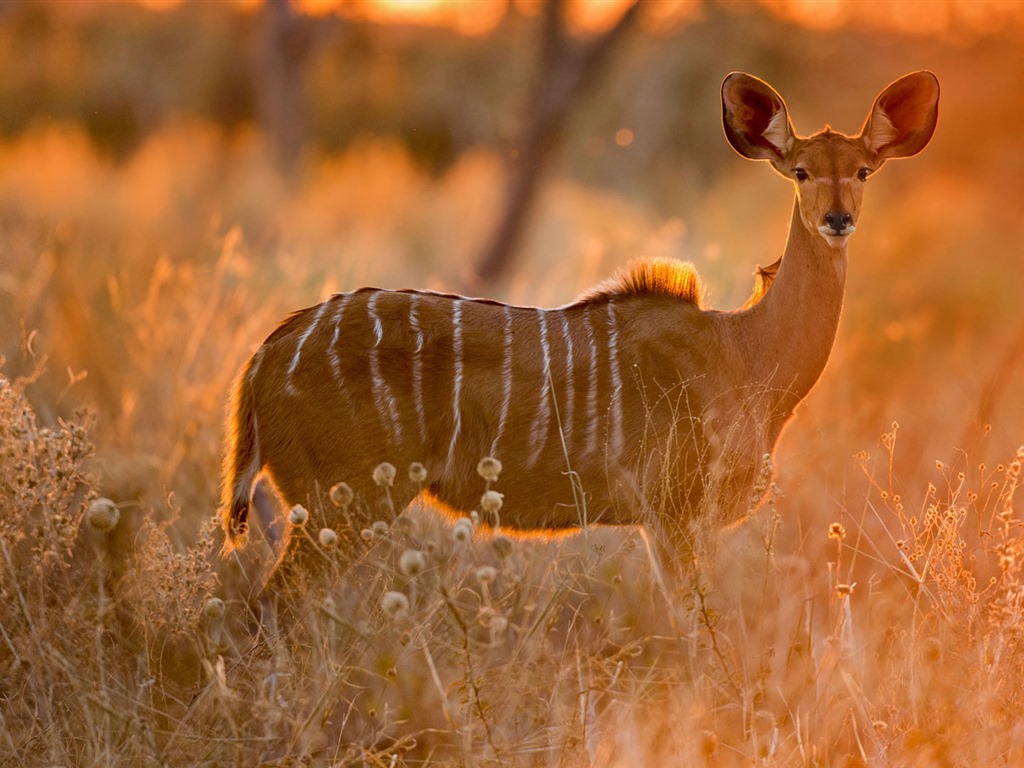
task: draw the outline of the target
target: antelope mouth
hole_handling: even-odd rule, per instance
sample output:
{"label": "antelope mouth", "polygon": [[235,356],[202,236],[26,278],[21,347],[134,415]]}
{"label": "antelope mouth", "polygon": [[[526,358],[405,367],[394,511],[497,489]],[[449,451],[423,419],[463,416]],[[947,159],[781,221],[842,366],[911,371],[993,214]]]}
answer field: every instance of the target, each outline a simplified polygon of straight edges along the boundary
{"label": "antelope mouth", "polygon": [[829,245],[834,248],[840,248],[844,246],[857,227],[853,225],[849,225],[839,232],[836,232],[831,226],[823,225],[818,228],[819,232]]}

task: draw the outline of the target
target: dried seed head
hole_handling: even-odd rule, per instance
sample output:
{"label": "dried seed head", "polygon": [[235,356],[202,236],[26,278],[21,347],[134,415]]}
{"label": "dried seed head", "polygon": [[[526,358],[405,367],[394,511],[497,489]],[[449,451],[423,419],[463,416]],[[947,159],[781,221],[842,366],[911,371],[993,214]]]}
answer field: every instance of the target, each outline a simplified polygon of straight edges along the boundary
{"label": "dried seed head", "polygon": [[497,572],[495,568],[491,566],[481,566],[476,571],[476,579],[482,584],[490,584],[494,582],[496,578]]}
{"label": "dried seed head", "polygon": [[99,532],[108,533],[116,527],[120,518],[119,508],[110,500],[102,497],[93,500],[89,505],[86,515],[86,519],[91,527]]}
{"label": "dried seed head", "polygon": [[502,535],[494,537],[492,544],[496,553],[502,558],[507,558],[514,554],[515,548],[514,544],[511,539]]}
{"label": "dried seed head", "polygon": [[372,525],[372,532],[374,537],[383,537],[389,532],[389,524],[382,520],[377,520]]}
{"label": "dried seed head", "polygon": [[479,514],[476,510],[472,510],[469,515],[469,518],[474,528],[479,526],[480,522]]}
{"label": "dried seed head", "polygon": [[354,493],[349,485],[344,482],[339,482],[331,487],[329,491],[329,496],[330,500],[335,507],[342,508],[348,506],[354,499]]}
{"label": "dried seed head", "polygon": [[384,613],[393,618],[397,618],[405,614],[409,608],[409,601],[405,594],[395,591],[387,591],[381,598],[380,603],[380,607]]}
{"label": "dried seed head", "polygon": [[289,514],[289,521],[292,525],[301,527],[305,525],[308,520],[308,512],[302,505],[294,505]]}
{"label": "dried seed head", "polygon": [[828,534],[828,538],[839,541],[845,538],[846,534],[845,528],[840,522],[833,522],[829,527]]}
{"label": "dried seed head", "polygon": [[502,470],[502,464],[498,459],[489,456],[480,460],[477,466],[477,472],[482,478],[489,482],[497,482]]}
{"label": "dried seed head", "polygon": [[403,552],[399,560],[399,569],[402,574],[408,577],[414,577],[423,572],[427,566],[427,560],[425,555],[421,550],[409,549]]}
{"label": "dried seed head", "polygon": [[203,609],[203,614],[208,620],[213,621],[221,619],[225,614],[226,610],[226,606],[223,600],[217,597],[211,597],[206,602]]}
{"label": "dried seed head", "polygon": [[414,483],[422,484],[426,481],[428,473],[426,468],[421,462],[412,462],[409,467],[409,477]]}
{"label": "dried seed head", "polygon": [[481,508],[485,513],[492,514],[497,514],[501,509],[503,505],[503,494],[492,490],[488,490],[482,495],[480,503]]}
{"label": "dried seed head", "polygon": [[382,462],[373,470],[373,481],[380,487],[392,487],[398,472],[394,466],[387,462]]}
{"label": "dried seed head", "polygon": [[508,625],[508,619],[504,616],[500,614],[495,614],[490,619],[489,628],[492,634],[492,637],[500,635],[505,631]]}
{"label": "dried seed head", "polygon": [[338,536],[336,532],[329,528],[324,528],[320,530],[318,538],[322,547],[329,549],[335,547],[338,542]]}
{"label": "dried seed head", "polygon": [[457,542],[467,542],[472,539],[474,527],[471,521],[467,518],[460,518],[456,523],[451,534],[452,538]]}
{"label": "dried seed head", "polygon": [[416,534],[417,526],[416,521],[408,515],[403,513],[397,516],[391,524],[391,529],[397,533],[403,533],[411,536]]}
{"label": "dried seed head", "polygon": [[839,583],[835,585],[835,590],[838,595],[842,597],[848,596],[852,593],[854,585],[852,584]]}
{"label": "dried seed head", "polygon": [[368,528],[363,528],[360,533],[360,536],[364,541],[369,542],[374,539],[374,533],[372,529]]}

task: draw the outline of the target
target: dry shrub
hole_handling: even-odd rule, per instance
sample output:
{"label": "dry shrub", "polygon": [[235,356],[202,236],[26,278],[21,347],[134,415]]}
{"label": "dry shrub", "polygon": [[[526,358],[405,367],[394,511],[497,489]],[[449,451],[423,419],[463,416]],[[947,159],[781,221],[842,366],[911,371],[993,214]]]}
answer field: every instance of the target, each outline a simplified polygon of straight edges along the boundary
{"label": "dry shrub", "polygon": [[34,412],[25,398],[23,382],[12,382],[0,374],[0,538],[6,548],[7,566],[21,574],[43,579],[53,569],[66,564],[84,511],[84,489],[89,485],[91,477],[83,461],[93,450],[87,436],[87,419],[83,414],[54,428],[39,426]]}
{"label": "dry shrub", "polygon": [[[203,647],[196,639],[198,605],[211,581],[201,548],[182,555],[171,545],[164,528],[106,499],[95,498],[94,479],[88,460],[91,449],[86,418],[42,428],[24,396],[25,382],[0,378],[0,656],[0,694],[4,701],[0,759],[17,755],[20,765],[142,765],[159,763],[155,730],[166,727],[167,712],[179,711],[182,692],[198,681],[196,657]],[[192,639],[182,644],[181,637],[191,631]]]}

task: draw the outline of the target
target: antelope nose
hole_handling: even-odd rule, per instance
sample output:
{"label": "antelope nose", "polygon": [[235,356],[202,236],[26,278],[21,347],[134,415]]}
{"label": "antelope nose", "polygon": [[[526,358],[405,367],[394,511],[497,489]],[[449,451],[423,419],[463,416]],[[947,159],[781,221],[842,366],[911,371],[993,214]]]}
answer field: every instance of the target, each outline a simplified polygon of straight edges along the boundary
{"label": "antelope nose", "polygon": [[845,229],[853,224],[853,218],[850,213],[842,211],[830,211],[825,214],[824,218],[825,224],[831,228],[837,234],[842,233]]}

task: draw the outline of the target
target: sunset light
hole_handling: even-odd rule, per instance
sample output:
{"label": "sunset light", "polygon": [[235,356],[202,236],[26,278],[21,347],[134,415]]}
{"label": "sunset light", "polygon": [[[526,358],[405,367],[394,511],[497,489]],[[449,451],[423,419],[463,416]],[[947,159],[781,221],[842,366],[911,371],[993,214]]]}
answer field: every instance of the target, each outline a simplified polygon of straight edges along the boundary
{"label": "sunset light", "polygon": [[1024,766],[1024,230],[1017,225],[1024,193],[1024,2],[999,0],[0,0],[0,767],[257,766],[404,768],[931,766]]}
{"label": "sunset light", "polygon": [[[890,29],[912,35],[985,34],[1008,28],[1024,28],[1024,4],[1002,0],[812,0],[745,0],[741,2],[726,0],[655,0],[649,3],[644,24],[655,31],[664,31],[697,18],[712,4],[729,12],[748,13],[754,4],[779,17],[812,29],[831,30],[850,25],[871,29]],[[544,0],[290,0],[301,12],[314,16],[336,15],[376,23],[446,27],[471,36],[487,35],[512,11],[529,17],[540,15]],[[600,31],[611,26],[633,0],[567,0],[567,14],[572,28],[581,33]],[[153,10],[172,10],[188,0],[135,0]],[[240,7],[254,8],[266,0],[229,0]]]}

